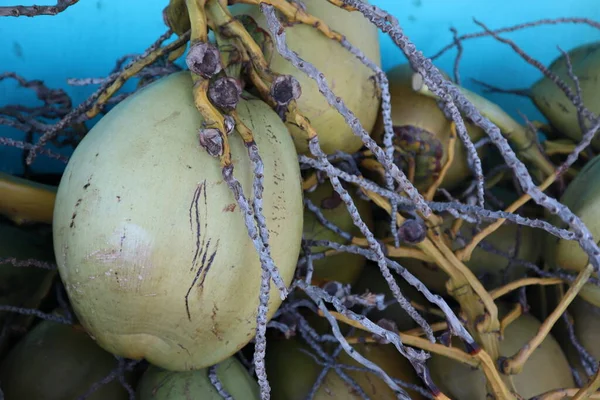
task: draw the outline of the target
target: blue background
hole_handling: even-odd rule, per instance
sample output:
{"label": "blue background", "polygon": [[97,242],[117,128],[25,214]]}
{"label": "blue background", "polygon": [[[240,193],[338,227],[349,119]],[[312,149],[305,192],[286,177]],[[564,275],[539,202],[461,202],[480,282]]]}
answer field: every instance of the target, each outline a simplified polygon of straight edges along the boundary
{"label": "blue background", "polygon": [[[82,0],[59,16],[28,18],[0,18],[0,72],[13,71],[28,79],[42,79],[50,88],[65,88],[77,105],[97,87],[73,87],[66,84],[67,78],[101,77],[106,76],[120,56],[129,53],[140,53],[166,31],[161,14],[168,0]],[[473,21],[474,17],[493,29],[544,18],[570,17],[584,17],[600,21],[599,0],[575,0],[570,2],[559,0],[370,0],[375,4],[393,13],[400,21],[406,33],[426,56],[431,56],[453,39],[449,28],[454,27],[462,34],[482,31]],[[483,95],[481,88],[469,80],[473,78],[504,88],[526,88],[542,76],[538,70],[528,65],[507,46],[489,38],[479,38],[463,42],[464,51],[460,71],[464,86]],[[558,46],[566,50],[587,42],[600,40],[600,31],[584,25],[565,24],[536,27],[505,35],[516,42],[530,55],[546,64],[559,55]],[[502,94],[484,94],[520,121],[519,110],[532,119],[543,119],[528,99]],[[37,105],[32,91],[18,87],[14,80],[0,82],[0,105],[13,104]],[[20,151],[6,147],[0,147],[0,171],[21,173]],[[406,61],[404,55],[381,33],[383,64],[385,69]],[[35,171],[60,172],[65,164],[39,156],[33,167]],[[435,62],[437,66],[451,73],[456,50],[452,50]],[[21,139],[21,132],[0,126],[0,135]],[[35,1],[13,0],[23,5],[41,4],[42,0]],[[0,0],[0,4],[5,5],[14,1]],[[55,0],[43,0],[47,5]]]}

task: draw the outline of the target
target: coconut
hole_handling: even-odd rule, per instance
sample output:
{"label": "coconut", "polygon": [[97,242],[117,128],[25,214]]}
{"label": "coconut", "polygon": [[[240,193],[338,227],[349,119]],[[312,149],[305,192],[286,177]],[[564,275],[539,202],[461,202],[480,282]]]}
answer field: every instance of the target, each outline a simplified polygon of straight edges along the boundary
{"label": "coconut", "polygon": [[[194,104],[190,72],[183,71],[158,80],[120,103],[96,124],[76,149],[66,168],[57,193],[53,230],[58,268],[74,310],[83,325],[103,348],[117,355],[133,359],[145,358],[152,364],[170,370],[200,369],[223,361],[249,342],[255,335],[261,276],[259,256],[247,232],[243,214],[223,177],[220,163],[199,146],[197,133],[203,121]],[[264,165],[263,214],[270,232],[270,252],[284,283],[291,284],[300,250],[303,223],[301,178],[295,150],[289,133],[275,112],[260,100],[249,98],[240,101],[237,110],[242,121],[253,131]],[[253,172],[246,148],[240,136],[235,133],[229,136],[235,178],[239,181],[248,199],[252,198]],[[273,283],[266,317],[271,318],[282,301]]]}
{"label": "coconut", "polygon": [[[448,150],[452,121],[448,119],[438,105],[435,99],[421,94],[413,90],[412,79],[414,72],[409,64],[400,64],[387,72],[390,87],[391,103],[391,114],[394,131],[393,143],[396,147],[395,158],[395,163],[404,170],[408,170],[409,160],[413,160],[415,164],[415,176],[414,183],[419,190],[426,190],[437,178],[448,159]],[[454,147],[454,159],[440,186],[447,189],[451,189],[464,182],[472,173],[467,162],[468,158],[467,151],[461,140],[457,137]],[[467,132],[473,142],[486,136],[482,129],[470,123],[466,123]],[[384,128],[381,116],[372,134],[378,143],[382,143]],[[481,147],[478,151],[480,156],[484,155],[485,147]]]}
{"label": "coconut", "polygon": [[600,308],[579,299],[575,299],[569,308],[569,310],[572,314],[574,325],[573,325],[575,336],[580,343],[588,352],[591,356],[600,361],[600,344],[597,339],[598,333],[600,330]]}
{"label": "coconut", "polygon": [[[484,240],[485,244],[504,253],[512,255],[517,248],[515,258],[533,263],[538,261],[541,251],[541,240],[532,227],[519,226],[510,222],[506,222]],[[510,264],[510,260],[505,256],[486,250],[483,246],[479,246],[474,249],[470,259],[464,263],[481,281],[487,289],[496,288],[507,282],[523,277],[527,270],[524,266],[517,264]],[[449,278],[447,274],[434,263],[419,260],[412,258],[393,258],[405,267],[431,290],[441,294],[446,292],[446,283]],[[454,251],[469,243],[473,236],[475,224],[464,222],[460,230],[460,240],[454,240],[451,247]],[[454,221],[453,217],[447,216],[441,227],[442,231],[449,229]],[[385,237],[389,237],[389,228],[384,226],[386,233]],[[390,224],[385,221],[380,224]]]}
{"label": "coconut", "polygon": [[[594,159],[590,160],[569,185],[560,199],[561,203],[569,208],[576,216],[582,220],[596,241],[600,238],[600,224],[598,218],[600,214],[600,187],[597,183],[600,175],[600,156],[596,156]],[[544,247],[546,267],[550,269],[560,268],[571,271],[578,272],[585,268],[589,261],[589,257],[575,240],[565,240],[546,233]],[[600,288],[596,285],[591,283],[585,285],[580,293],[583,298],[600,307]],[[561,228],[569,228],[559,217],[553,215],[549,218],[549,222]],[[597,278],[598,274],[592,274]]]}
{"label": "coconut", "polygon": [[[530,91],[530,96],[536,106],[548,120],[552,126],[565,136],[577,142],[581,140],[583,135],[577,115],[577,110],[561,89],[545,75],[533,85]],[[600,42],[592,42],[577,47],[568,52],[573,72],[579,81],[581,89],[581,100],[588,110],[597,115],[600,113]],[[561,55],[552,62],[548,69],[570,88],[573,94],[577,93],[575,84],[569,75],[566,56]],[[593,149],[600,150],[600,137],[597,136],[591,143]]]}
{"label": "coconut", "polygon": [[[143,375],[137,387],[138,400],[190,400],[194,399],[211,400],[222,400],[221,396],[210,381],[208,368],[192,371],[175,372],[162,369],[151,365]],[[216,365],[216,374],[225,391],[235,399],[260,400],[259,386],[240,362],[233,356]]]}
{"label": "coconut", "polygon": [[[525,364],[522,373],[508,377],[509,389],[516,392],[523,398],[528,399],[554,389],[575,387],[568,361],[555,338],[549,334]],[[433,380],[445,394],[453,398],[464,400],[479,400],[487,398],[486,381],[483,372],[446,357],[433,354],[428,365]],[[499,342],[501,355],[505,357],[511,357],[536,334],[541,326],[540,322],[532,316],[524,314],[508,326],[505,331],[504,338]],[[461,346],[458,340],[453,340],[455,346]]]}
{"label": "coconut", "polygon": [[[289,339],[269,342],[266,358],[266,366],[271,385],[273,398],[284,400],[298,400],[306,398],[324,367],[316,363],[314,359],[302,350],[315,354],[308,345],[298,339]],[[353,344],[353,348],[360,354],[380,367],[391,377],[407,383],[419,385],[420,382],[411,365],[397,350],[392,344]],[[342,370],[359,385],[369,398],[385,400],[398,398],[385,382],[374,373],[346,369]],[[333,398],[346,399],[363,399],[357,392],[333,370],[329,370],[312,399],[321,400]],[[341,364],[365,368],[342,350],[336,361]],[[420,394],[412,390],[406,390],[413,400],[424,399]]]}
{"label": "coconut", "polygon": [[[306,198],[319,208],[327,220],[342,230],[354,236],[363,236],[359,228],[355,225],[345,204],[327,179],[313,191],[305,193]],[[365,256],[345,252],[313,261],[314,272],[313,277],[318,280],[330,280],[348,284],[354,283],[360,274],[366,262]],[[315,214],[305,207],[304,216],[304,235],[306,240],[324,240],[347,244],[343,238],[319,222]],[[373,230],[373,223],[372,214],[369,202],[360,198],[353,191],[349,192],[361,217],[369,229]],[[311,248],[312,254],[317,254],[329,248],[320,246]]]}
{"label": "coconut", "polygon": [[[16,267],[11,262],[0,263],[0,304],[26,308],[37,308],[50,289],[55,276],[55,272],[35,267]],[[0,258],[14,258],[18,262],[24,262],[28,260],[37,260],[43,262],[54,262],[50,232],[41,231],[36,227],[18,227],[8,224],[0,223]],[[22,315],[6,311],[0,311],[0,358],[7,351],[10,344],[16,337],[20,337],[27,328],[33,322],[34,317],[27,315]]]}
{"label": "coconut", "polygon": [[[21,340],[11,351],[0,367],[1,388],[7,400],[33,399],[40,400],[54,400],[75,399],[87,393],[93,385],[99,382],[118,367],[117,360],[98,346],[84,331],[75,327],[51,321],[42,321]],[[87,399],[92,400],[110,399],[112,400],[129,399],[128,393],[116,378],[92,393]]]}
{"label": "coconut", "polygon": [[[316,67],[324,76],[329,86],[359,120],[364,129],[369,133],[375,124],[380,104],[380,100],[374,78],[374,72],[337,42],[328,38],[312,26],[301,24],[286,27],[287,46],[303,59]],[[285,59],[275,49],[267,60],[271,70],[277,73],[295,76],[300,84],[302,93],[297,101],[299,110],[308,118],[318,135],[322,150],[327,154],[331,154],[339,150],[347,153],[354,153],[362,147],[362,141],[352,130],[335,108],[331,107],[319,90],[317,83]],[[306,12],[326,23],[330,28],[344,35],[346,39],[365,54],[375,65],[381,66],[380,48],[377,28],[360,13],[352,13],[321,0],[302,0]],[[230,6],[231,13],[238,17],[242,16],[245,23],[252,20],[269,35],[268,23],[257,5],[239,5]],[[302,154],[310,154],[305,132],[289,122],[287,125],[293,137],[298,152]]]}

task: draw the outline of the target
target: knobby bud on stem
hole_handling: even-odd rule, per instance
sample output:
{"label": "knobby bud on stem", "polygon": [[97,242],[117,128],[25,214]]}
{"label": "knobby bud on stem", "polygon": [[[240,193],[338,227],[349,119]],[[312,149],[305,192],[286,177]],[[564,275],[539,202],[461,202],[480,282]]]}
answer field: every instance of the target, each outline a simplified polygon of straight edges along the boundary
{"label": "knobby bud on stem", "polygon": [[220,131],[214,128],[208,128],[206,129],[201,129],[199,132],[199,143],[211,156],[216,157],[220,157],[223,153],[223,142]]}
{"label": "knobby bud on stem", "polygon": [[186,63],[190,71],[205,78],[209,78],[220,72],[222,68],[220,58],[220,54],[217,48],[210,43],[202,42],[197,42],[191,45],[186,59]]}
{"label": "knobby bud on stem", "polygon": [[242,91],[241,83],[237,79],[229,77],[222,77],[211,83],[208,90],[208,96],[213,104],[225,111],[230,111],[235,109],[240,99]]}
{"label": "knobby bud on stem", "polygon": [[271,88],[271,95],[273,99],[278,105],[283,106],[287,106],[291,101],[296,100],[301,96],[301,87],[299,83],[293,76],[289,75],[281,75],[274,79]]}

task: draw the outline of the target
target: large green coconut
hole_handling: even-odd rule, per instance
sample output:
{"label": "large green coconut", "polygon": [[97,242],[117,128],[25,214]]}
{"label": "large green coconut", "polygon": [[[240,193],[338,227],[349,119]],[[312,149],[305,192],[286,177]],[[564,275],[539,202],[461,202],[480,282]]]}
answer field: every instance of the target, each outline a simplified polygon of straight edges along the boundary
{"label": "large green coconut", "polygon": [[[82,324],[107,351],[133,359],[145,358],[154,365],[171,370],[200,369],[223,361],[249,342],[255,335],[261,276],[259,256],[247,232],[243,214],[223,177],[220,163],[199,146],[198,131],[204,121],[194,105],[190,72],[184,71],[164,78],[146,87],[111,110],[88,134],[74,152],[59,186],[54,217],[54,242],[59,271],[74,309]],[[289,133],[275,112],[259,99],[240,100],[237,110],[243,122],[253,131],[264,165],[263,214],[270,232],[270,252],[285,284],[291,283],[300,249],[302,230],[302,194],[297,156]],[[253,170],[242,138],[235,132],[229,136],[235,178],[239,181],[248,199],[252,198]],[[282,301],[273,283],[268,314],[269,319]]]}
{"label": "large green coconut", "polygon": [[[151,365],[143,375],[137,387],[138,400],[222,400],[221,396],[210,381],[208,368],[195,371],[188,371],[178,372],[165,370]],[[260,400],[259,386],[240,362],[235,357],[230,357],[217,365],[216,374],[226,392],[235,399]]]}
{"label": "large green coconut", "polygon": [[[576,216],[580,218],[597,241],[600,236],[600,186],[597,182],[600,178],[600,155],[588,162],[569,185],[561,197],[560,202],[571,210]],[[590,259],[576,240],[565,240],[549,234],[545,234],[544,255],[547,268],[560,268],[574,272],[578,272],[585,268]],[[600,307],[600,287],[592,283],[585,285],[580,294],[583,298]],[[558,216],[551,216],[549,222],[563,228],[569,228]],[[592,275],[598,277],[597,273]]]}
{"label": "large green coconut", "polygon": [[[541,252],[541,238],[533,229],[525,226],[520,227],[510,222],[506,222],[484,240],[487,245],[491,245],[495,249],[510,255],[517,249],[515,258],[533,263],[537,262]],[[487,250],[483,247],[478,246],[474,250],[469,261],[464,262],[466,266],[481,280],[485,287],[489,289],[496,288],[502,285],[505,277],[507,282],[523,277],[527,270],[524,266],[517,264],[510,265],[510,260],[506,257]],[[435,263],[423,261],[412,258],[398,258],[394,259],[405,267],[418,278],[431,290],[441,294],[446,293],[446,283],[449,278],[447,274],[439,267]],[[461,240],[454,240],[451,246],[453,250],[460,249],[470,242],[473,236],[473,224],[464,222],[460,230]],[[447,215],[441,227],[442,231],[449,229],[455,219]]]}
{"label": "large green coconut", "polygon": [[[50,321],[42,321],[12,349],[0,367],[0,384],[6,400],[59,400],[76,399],[87,393],[93,385],[99,382],[119,366],[114,356],[100,348],[87,334],[79,328]],[[128,393],[116,378],[111,382],[102,386],[86,399],[90,400],[124,400],[129,398]]]}
{"label": "large green coconut", "polygon": [[[543,113],[553,127],[563,135],[577,142],[581,140],[583,134],[579,124],[576,108],[559,87],[545,75],[532,86],[530,95],[537,108]],[[580,84],[583,104],[593,113],[597,115],[600,113],[600,42],[593,42],[576,47],[568,52],[573,72],[578,79]],[[577,94],[575,84],[569,75],[566,56],[561,55],[552,62],[548,69],[569,87],[573,94]],[[600,149],[600,137],[596,136],[592,143],[592,147],[596,150]]]}
{"label": "large green coconut", "polygon": [[[575,386],[567,359],[555,338],[549,334],[525,364],[522,373],[508,377],[509,390],[515,391],[523,398],[527,399],[551,390],[562,388],[570,388]],[[481,400],[487,398],[486,381],[483,372],[446,357],[434,354],[427,364],[433,380],[447,396],[455,399],[468,400]],[[508,357],[512,356],[536,334],[541,325],[539,321],[526,313],[506,327],[504,337],[500,342],[500,352],[502,356]],[[460,340],[453,340],[454,345],[460,347]]]}
{"label": "large green coconut", "polygon": [[[360,230],[354,223],[346,206],[329,181],[328,179],[311,192],[305,192],[306,198],[319,208],[327,220],[337,226],[343,231],[359,237],[363,236]],[[313,261],[314,272],[313,277],[318,280],[331,280],[349,284],[354,283],[360,274],[365,264],[366,260],[364,256],[345,252]],[[306,240],[326,240],[344,244],[348,244],[343,238],[319,222],[315,214],[306,207],[304,213],[304,235]],[[349,192],[363,220],[371,231],[373,227],[372,213],[369,202],[359,198],[353,191]],[[311,247],[312,255],[328,250],[328,247]]]}
{"label": "large green coconut", "polygon": [[[315,354],[314,350],[299,339],[275,340],[269,343],[266,360],[267,372],[271,385],[273,398],[280,400],[300,400],[306,398],[323,367],[316,363],[314,359],[301,350]],[[420,381],[416,375],[411,365],[397,350],[393,345],[369,344],[357,344],[352,347],[363,356],[380,367],[391,377],[413,384],[420,385]],[[362,397],[346,382],[334,370],[330,370],[317,391],[313,399],[317,400],[334,399],[361,399]],[[373,373],[344,369],[343,371],[356,382],[371,399],[391,400],[397,398],[393,391],[383,380]],[[342,350],[337,359],[337,363],[359,367],[363,366]],[[407,390],[412,399],[421,400],[423,397],[415,391]]]}
{"label": "large green coconut", "polygon": [[[414,72],[409,64],[401,64],[387,72],[390,86],[391,104],[391,115],[394,128],[394,135],[393,142],[396,147],[395,161],[403,170],[408,171],[410,161],[415,163],[415,186],[421,190],[426,190],[437,178],[448,159],[449,140],[451,135],[451,125],[452,121],[447,118],[437,104],[436,100],[412,90],[412,77]],[[457,136],[454,146],[454,159],[440,187],[451,189],[464,182],[472,173],[467,163],[468,155],[465,146]],[[475,125],[466,123],[467,131],[472,141],[477,141],[485,136],[483,130]],[[381,117],[372,135],[382,144],[384,128]],[[484,155],[484,146],[478,151],[480,156]]]}
{"label": "large green coconut", "polygon": [[[303,24],[297,24],[286,27],[287,46],[303,59],[316,67],[323,75],[336,96],[340,97],[357,118],[368,133],[373,129],[380,106],[380,100],[374,78],[374,72],[337,42],[326,37],[314,27]],[[300,111],[309,119],[319,138],[323,151],[328,154],[338,151],[353,153],[362,147],[362,140],[355,135],[342,116],[333,108],[319,91],[317,83],[273,50],[268,60],[270,68],[276,73],[294,76],[300,83],[302,94],[297,101]],[[303,0],[306,12],[322,20],[332,29],[344,35],[347,40],[363,52],[371,61],[380,67],[381,61],[379,41],[377,28],[358,12],[348,12],[323,0]],[[269,32],[266,19],[258,6],[240,4],[229,8],[234,16],[250,16],[264,31]],[[298,153],[310,154],[305,133],[293,124],[287,124],[292,134]]]}

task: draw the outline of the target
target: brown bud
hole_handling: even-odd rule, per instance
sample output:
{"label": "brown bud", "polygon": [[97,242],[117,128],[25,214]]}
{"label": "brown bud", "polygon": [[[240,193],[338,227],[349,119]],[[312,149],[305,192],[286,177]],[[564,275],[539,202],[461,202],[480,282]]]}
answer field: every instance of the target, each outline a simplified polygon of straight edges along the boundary
{"label": "brown bud", "polygon": [[399,227],[398,232],[400,238],[407,243],[412,244],[416,244],[421,242],[425,239],[427,232],[427,228],[424,223],[421,222],[414,219],[408,219]]}
{"label": "brown bud", "polygon": [[216,157],[220,157],[223,153],[223,140],[220,131],[217,129],[211,128],[206,129],[201,129],[199,132],[199,143],[211,156]]}
{"label": "brown bud", "polygon": [[271,88],[271,95],[275,101],[279,105],[286,106],[293,100],[298,99],[301,95],[301,87],[298,81],[293,76],[289,75],[279,75],[273,82]]}
{"label": "brown bud", "polygon": [[221,68],[220,54],[217,48],[211,44],[206,42],[196,42],[190,46],[186,59],[186,63],[191,72],[206,78],[209,78],[221,71],[222,67]]}
{"label": "brown bud", "polygon": [[228,111],[234,110],[239,102],[242,91],[241,83],[237,79],[229,77],[222,77],[211,83],[208,90],[209,97],[212,103],[223,110]]}

